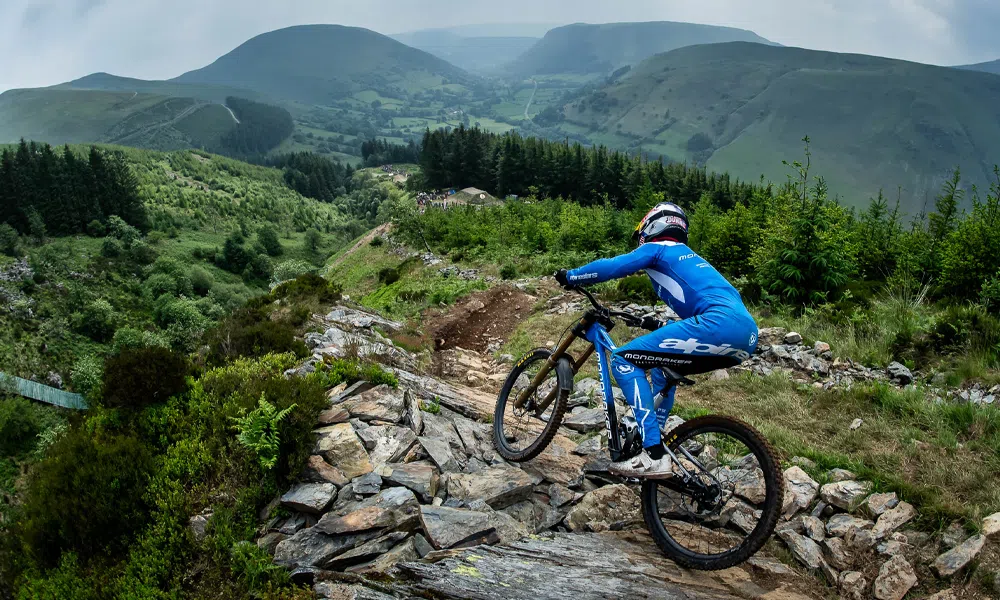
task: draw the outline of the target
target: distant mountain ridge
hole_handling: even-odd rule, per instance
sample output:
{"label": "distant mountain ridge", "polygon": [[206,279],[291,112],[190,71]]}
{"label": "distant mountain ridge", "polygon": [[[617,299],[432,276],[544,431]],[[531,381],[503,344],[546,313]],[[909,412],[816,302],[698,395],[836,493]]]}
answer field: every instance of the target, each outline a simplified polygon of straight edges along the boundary
{"label": "distant mountain ridge", "polygon": [[750,31],[727,27],[676,22],[652,22],[592,24],[578,23],[552,29],[534,46],[507,66],[509,72],[523,76],[559,74],[578,74],[607,73],[627,64],[636,64],[651,56],[689,45],[743,41],[773,44],[770,41]]}
{"label": "distant mountain ridge", "polygon": [[448,30],[427,30],[389,36],[400,42],[438,57],[465,70],[475,73],[490,74],[498,71],[505,65],[532,47],[541,38],[522,36],[467,36]]}
{"label": "distant mountain ridge", "polygon": [[184,74],[170,81],[189,84],[207,84],[250,89],[269,97],[310,104],[326,104],[366,88],[376,89],[400,96],[440,84],[442,79],[465,84],[474,78],[461,69],[441,59],[370,30],[336,25],[304,25],[285,28],[255,36],[207,66]]}
{"label": "distant mountain ridge", "polygon": [[863,55],[834,53],[739,42],[685,47],[644,61],[623,78],[562,107],[568,127],[595,130],[603,143],[628,145],[678,161],[694,161],[747,180],[763,175],[772,181],[783,181],[787,173],[781,161],[801,158],[804,136],[811,136],[814,172],[826,176],[832,191],[859,205],[882,189],[892,196],[901,185],[905,209],[913,215],[940,190],[940,185],[955,167],[961,167],[967,184],[987,185],[995,162],[1000,162],[1000,78],[988,74]]}
{"label": "distant mountain ridge", "polygon": [[1000,59],[997,60],[967,65],[962,65],[955,68],[967,70],[971,70],[985,72],[1000,75]]}

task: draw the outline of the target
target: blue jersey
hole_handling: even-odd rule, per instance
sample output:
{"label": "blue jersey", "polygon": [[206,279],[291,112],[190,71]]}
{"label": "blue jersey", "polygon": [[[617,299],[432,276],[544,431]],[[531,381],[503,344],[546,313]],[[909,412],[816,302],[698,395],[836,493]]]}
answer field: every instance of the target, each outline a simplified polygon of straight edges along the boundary
{"label": "blue jersey", "polygon": [[589,285],[624,277],[642,270],[651,278],[656,293],[680,318],[685,319],[702,314],[714,309],[750,317],[738,291],[713,267],[684,244],[664,241],[645,243],[629,254],[598,260],[568,272],[568,282],[579,285]]}

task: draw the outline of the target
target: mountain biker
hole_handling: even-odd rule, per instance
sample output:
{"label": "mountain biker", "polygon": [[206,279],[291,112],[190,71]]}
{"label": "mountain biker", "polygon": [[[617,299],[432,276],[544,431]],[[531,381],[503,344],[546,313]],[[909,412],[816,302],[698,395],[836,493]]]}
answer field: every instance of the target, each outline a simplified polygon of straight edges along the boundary
{"label": "mountain biker", "polygon": [[[639,246],[629,254],[598,260],[573,270],[561,269],[554,277],[567,289],[621,278],[645,269],[657,294],[682,320],[665,324],[653,318],[645,318],[642,327],[652,331],[616,349],[612,354],[611,371],[630,404],[641,429],[644,450],[638,456],[611,464],[609,471],[628,477],[665,478],[673,476],[671,461],[661,442],[661,430],[673,406],[675,386],[670,384],[661,367],[666,367],[680,375],[696,374],[733,366],[749,359],[757,345],[758,329],[736,289],[706,261],[687,247],[689,219],[679,206],[666,202],[657,205],[640,221],[632,237]],[[647,369],[658,392],[659,406],[655,405],[652,389],[646,377]]]}

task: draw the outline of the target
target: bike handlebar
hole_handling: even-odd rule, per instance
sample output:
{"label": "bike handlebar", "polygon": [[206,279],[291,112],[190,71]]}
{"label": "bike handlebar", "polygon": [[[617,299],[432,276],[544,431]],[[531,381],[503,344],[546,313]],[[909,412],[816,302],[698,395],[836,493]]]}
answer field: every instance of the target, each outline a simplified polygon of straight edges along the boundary
{"label": "bike handlebar", "polygon": [[585,295],[596,310],[610,317],[617,317],[625,321],[627,325],[635,327],[639,326],[642,322],[642,318],[636,316],[632,314],[619,311],[615,311],[601,305],[590,291],[582,287],[571,288]]}

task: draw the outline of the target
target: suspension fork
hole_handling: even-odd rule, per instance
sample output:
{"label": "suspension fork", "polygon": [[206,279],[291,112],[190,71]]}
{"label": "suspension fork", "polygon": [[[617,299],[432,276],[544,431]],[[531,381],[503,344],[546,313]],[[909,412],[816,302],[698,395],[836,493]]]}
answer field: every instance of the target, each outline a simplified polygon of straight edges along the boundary
{"label": "suspension fork", "polygon": [[[527,401],[534,393],[563,356],[565,356],[569,348],[576,339],[581,336],[580,332],[585,331],[588,326],[587,320],[583,319],[573,328],[572,332],[547,359],[545,363],[527,387],[519,393],[514,403],[515,408],[521,409]],[[558,395],[560,389],[556,385],[534,409],[541,414]],[[578,372],[595,351],[595,347],[592,343],[580,358],[572,364],[574,376]]]}

